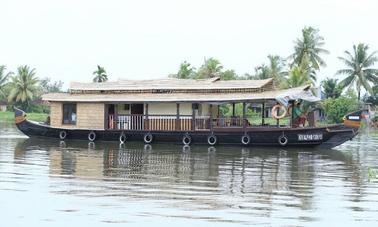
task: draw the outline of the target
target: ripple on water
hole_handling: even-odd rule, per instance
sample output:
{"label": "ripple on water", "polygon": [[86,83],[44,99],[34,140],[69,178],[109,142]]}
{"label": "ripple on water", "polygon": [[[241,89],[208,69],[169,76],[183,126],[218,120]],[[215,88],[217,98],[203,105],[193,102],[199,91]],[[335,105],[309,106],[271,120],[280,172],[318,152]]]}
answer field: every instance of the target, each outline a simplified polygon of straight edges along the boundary
{"label": "ripple on water", "polygon": [[[168,224],[168,220],[176,222],[199,224],[236,225],[264,224],[269,225],[301,225],[305,223],[323,224],[342,219],[344,224],[358,222],[362,224],[377,221],[378,184],[376,179],[368,180],[368,167],[378,169],[378,134],[372,134],[368,137],[361,133],[355,140],[343,145],[334,150],[256,148],[218,147],[215,151],[209,152],[207,147],[193,146],[189,152],[182,152],[182,147],[167,145],[153,145],[151,150],[145,150],[143,145],[138,143],[129,143],[122,149],[115,143],[96,143],[94,148],[85,142],[75,141],[66,141],[63,147],[58,141],[31,139],[23,139],[6,134],[1,130],[0,141],[0,209],[4,211],[4,224],[14,224],[16,220],[33,221],[40,225],[55,223],[69,216],[68,223],[90,222],[116,225],[145,223]],[[7,129],[8,133],[15,133],[16,129]],[[20,219],[18,213],[24,214]]]}

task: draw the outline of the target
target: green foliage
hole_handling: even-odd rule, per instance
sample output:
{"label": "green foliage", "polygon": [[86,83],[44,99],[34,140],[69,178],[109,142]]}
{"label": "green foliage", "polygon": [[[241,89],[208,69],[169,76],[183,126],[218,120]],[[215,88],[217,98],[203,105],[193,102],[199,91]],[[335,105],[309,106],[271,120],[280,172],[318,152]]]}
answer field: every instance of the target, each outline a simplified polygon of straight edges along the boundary
{"label": "green foliage", "polygon": [[370,103],[375,106],[378,106],[378,84],[377,84],[372,87],[373,93],[372,95],[365,94],[364,98],[364,102],[369,103]]}
{"label": "green foliage", "polygon": [[97,66],[97,70],[93,72],[93,75],[95,75],[94,79],[93,77],[93,82],[101,83],[102,82],[106,82],[108,80],[108,76],[105,69],[103,69],[105,68],[98,65]]}
{"label": "green foliage", "polygon": [[327,78],[321,82],[322,89],[325,94],[325,98],[336,98],[340,97],[341,93],[342,93],[342,89],[338,83],[336,82],[339,80],[335,79]]}
{"label": "green foliage", "polygon": [[310,84],[311,82],[310,78],[309,78],[307,70],[299,66],[295,66],[290,70],[289,75],[287,78],[285,78],[281,84],[281,88],[291,88],[300,86]]}
{"label": "green foliage", "polygon": [[0,65],[0,100],[5,99],[7,93],[5,91],[5,87],[9,78],[13,73],[11,72],[7,72],[6,74],[6,66],[2,65]]}
{"label": "green foliage", "polygon": [[204,63],[199,69],[197,74],[196,79],[204,79],[216,77],[220,77],[223,69],[223,67],[219,61],[220,60],[218,60],[214,58],[208,58],[210,59],[205,59]]}
{"label": "green foliage", "polygon": [[35,69],[30,69],[30,67],[26,65],[18,67],[16,76],[12,77],[10,84],[11,89],[8,97],[8,101],[20,105],[21,105],[26,111],[29,106],[30,102],[32,101],[35,96],[37,90],[37,86],[38,80],[35,75]]}
{"label": "green foliage", "polygon": [[180,65],[178,73],[173,75],[174,78],[183,79],[190,79],[195,77],[196,71],[195,73],[195,68],[191,66],[191,64],[186,61],[185,61],[180,64]]}
{"label": "green foliage", "polygon": [[322,54],[327,54],[330,52],[323,48],[324,44],[324,38],[319,35],[319,30],[312,27],[306,27],[302,29],[302,37],[295,41],[294,52],[290,57],[293,61],[292,65],[297,65],[297,66],[305,64],[310,68],[315,70],[319,70],[321,66],[326,66],[325,61],[319,56]]}
{"label": "green foliage", "polygon": [[236,74],[234,70],[227,70],[223,72],[222,72],[220,76],[220,79],[223,80],[234,80],[238,79],[238,75]]}
{"label": "green foliage", "polygon": [[44,78],[39,81],[40,89],[42,93],[62,92],[63,82],[59,80],[60,81],[51,81],[51,79],[47,77],[45,78]]}
{"label": "green foliage", "polygon": [[376,170],[372,169],[374,168],[368,167],[368,179],[369,181],[373,180],[377,178],[377,174]]}
{"label": "green foliage", "polygon": [[377,55],[376,57],[377,52],[375,51],[369,54],[369,46],[365,44],[361,43],[357,45],[353,45],[353,54],[346,50],[344,53],[346,57],[339,57],[340,60],[346,65],[345,69],[338,70],[336,74],[342,74],[347,76],[340,83],[340,85],[343,89],[349,87],[355,86],[357,90],[358,96],[358,100],[360,100],[361,90],[362,87],[372,95],[373,94],[373,90],[369,82],[378,83],[378,69],[372,68],[378,60]]}
{"label": "green foliage", "polygon": [[358,109],[359,103],[355,94],[350,89],[345,96],[339,96],[341,97],[335,99],[333,98],[329,98],[323,101],[323,106],[327,115],[327,119],[329,123],[340,123],[342,122],[345,115]]}

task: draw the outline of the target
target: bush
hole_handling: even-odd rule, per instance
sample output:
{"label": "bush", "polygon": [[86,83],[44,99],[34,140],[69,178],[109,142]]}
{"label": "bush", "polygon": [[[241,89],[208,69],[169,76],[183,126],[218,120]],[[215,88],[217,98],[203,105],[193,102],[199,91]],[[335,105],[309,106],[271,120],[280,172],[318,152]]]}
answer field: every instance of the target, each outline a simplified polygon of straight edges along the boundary
{"label": "bush", "polygon": [[331,123],[339,123],[343,122],[343,117],[347,114],[349,113],[357,110],[359,106],[357,99],[353,93],[349,92],[348,93],[348,94],[335,99],[329,98],[323,101],[323,106],[326,113],[328,122]]}

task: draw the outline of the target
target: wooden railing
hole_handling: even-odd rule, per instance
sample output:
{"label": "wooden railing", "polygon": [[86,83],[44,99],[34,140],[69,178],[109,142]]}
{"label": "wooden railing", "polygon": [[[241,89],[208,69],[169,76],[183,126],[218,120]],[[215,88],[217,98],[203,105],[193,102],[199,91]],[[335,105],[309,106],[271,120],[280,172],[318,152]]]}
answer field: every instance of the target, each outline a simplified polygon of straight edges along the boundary
{"label": "wooden railing", "polygon": [[134,130],[138,131],[142,130],[155,131],[180,131],[203,130],[209,130],[213,127],[243,127],[243,118],[239,117],[229,117],[215,118],[211,119],[210,116],[196,116],[193,122],[191,115],[180,115],[178,118],[177,115],[147,115],[129,114],[127,115],[117,115],[115,118],[113,115],[109,116],[108,129],[127,130]]}

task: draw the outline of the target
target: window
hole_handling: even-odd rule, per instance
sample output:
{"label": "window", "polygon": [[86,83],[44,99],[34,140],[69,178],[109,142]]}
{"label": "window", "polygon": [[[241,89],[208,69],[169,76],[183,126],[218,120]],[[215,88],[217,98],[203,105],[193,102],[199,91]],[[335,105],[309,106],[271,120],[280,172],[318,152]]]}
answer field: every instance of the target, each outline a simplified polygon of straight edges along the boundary
{"label": "window", "polygon": [[76,111],[76,104],[63,104],[63,124],[71,124],[75,125],[76,123],[76,117],[77,119]]}

